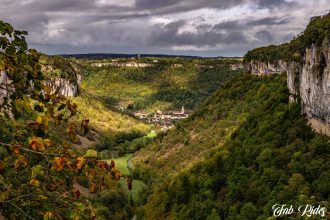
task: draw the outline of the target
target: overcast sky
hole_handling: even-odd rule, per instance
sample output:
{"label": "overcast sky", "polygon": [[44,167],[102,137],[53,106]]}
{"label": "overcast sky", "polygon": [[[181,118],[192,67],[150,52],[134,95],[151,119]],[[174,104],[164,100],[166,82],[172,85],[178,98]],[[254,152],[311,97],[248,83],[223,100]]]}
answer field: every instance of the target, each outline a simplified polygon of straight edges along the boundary
{"label": "overcast sky", "polygon": [[247,50],[257,47],[270,44],[278,44],[289,41],[294,36],[302,32],[309,21],[310,17],[326,13],[330,8],[330,0],[0,0],[0,19],[10,23],[17,29],[29,31],[28,41],[30,46],[48,54],[81,53],[152,53],[210,56],[243,56]]}

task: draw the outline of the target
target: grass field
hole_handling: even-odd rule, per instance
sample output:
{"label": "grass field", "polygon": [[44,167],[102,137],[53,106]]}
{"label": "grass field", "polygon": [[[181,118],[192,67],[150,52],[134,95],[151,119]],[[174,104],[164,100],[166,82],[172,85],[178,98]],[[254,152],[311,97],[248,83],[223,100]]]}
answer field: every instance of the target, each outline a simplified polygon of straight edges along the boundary
{"label": "grass field", "polygon": [[[142,189],[146,187],[146,185],[143,181],[137,180],[133,180],[132,185],[132,190],[130,191],[128,190],[125,177],[120,180],[120,184],[123,188],[127,196],[132,196],[134,202],[137,202],[139,199],[139,193]],[[128,160],[134,155],[132,154],[127,154],[123,156],[115,159],[114,159],[116,166],[122,173],[126,175],[130,175],[130,171],[127,164]],[[106,161],[109,163],[111,162],[111,159],[110,159]]]}
{"label": "grass field", "polygon": [[134,155],[132,154],[127,154],[121,157],[107,160],[105,160],[109,163],[112,161],[110,160],[114,160],[117,168],[124,174],[126,175],[130,175],[130,170],[128,168],[127,163],[129,159]]}

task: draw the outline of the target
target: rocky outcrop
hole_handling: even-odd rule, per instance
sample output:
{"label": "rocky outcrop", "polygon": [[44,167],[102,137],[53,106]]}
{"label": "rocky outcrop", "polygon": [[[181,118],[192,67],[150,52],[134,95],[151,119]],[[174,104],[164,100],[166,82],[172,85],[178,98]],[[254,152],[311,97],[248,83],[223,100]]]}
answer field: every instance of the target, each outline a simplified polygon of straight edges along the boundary
{"label": "rocky outcrop", "polygon": [[0,103],[3,103],[4,99],[5,98],[9,98],[10,92],[10,91],[14,89],[11,83],[11,80],[10,80],[6,71],[0,71]]}
{"label": "rocky outcrop", "polygon": [[268,62],[264,62],[256,60],[253,60],[248,63],[246,63],[244,68],[249,72],[255,75],[263,75],[276,74],[280,74],[287,71],[287,63],[282,61],[277,61],[273,63]]}
{"label": "rocky outcrop", "polygon": [[[50,78],[44,80],[44,84],[50,88],[50,92],[53,94],[57,94],[62,95],[66,97],[73,97],[78,95],[79,93],[79,86],[81,83],[82,79],[81,75],[77,74],[76,78],[71,80],[67,79],[59,78],[58,77]],[[5,97],[9,98],[11,92],[15,90],[10,80],[6,71],[0,71],[0,103],[3,103]]]}
{"label": "rocky outcrop", "polygon": [[237,70],[242,70],[244,68],[243,63],[238,63],[236,64],[230,64],[229,66],[230,70],[236,71]]}
{"label": "rocky outcrop", "polygon": [[330,135],[330,43],[329,39],[325,39],[321,46],[312,45],[308,48],[305,49],[305,52],[302,58],[302,62],[288,61],[289,62],[277,61],[274,63],[266,63],[253,60],[250,62],[245,64],[245,67],[250,73],[258,75],[277,74],[285,72],[287,73],[287,84],[291,95],[289,100],[294,101],[300,98],[301,102],[302,110],[307,116],[313,128],[318,131]]}
{"label": "rocky outcrop", "polygon": [[57,94],[62,95],[66,97],[74,97],[78,95],[79,93],[79,85],[81,84],[82,78],[81,80],[81,75],[78,74],[76,78],[77,79],[65,79],[57,77],[46,79],[44,82],[45,85],[50,88],[50,92],[53,94]]}
{"label": "rocky outcrop", "polygon": [[330,126],[330,43],[327,38],[320,47],[313,45],[305,50],[305,55],[303,58],[303,62],[300,66],[298,65],[291,64],[292,67],[288,69],[288,87],[292,95],[300,97],[303,111],[305,112],[310,119],[313,119]]}

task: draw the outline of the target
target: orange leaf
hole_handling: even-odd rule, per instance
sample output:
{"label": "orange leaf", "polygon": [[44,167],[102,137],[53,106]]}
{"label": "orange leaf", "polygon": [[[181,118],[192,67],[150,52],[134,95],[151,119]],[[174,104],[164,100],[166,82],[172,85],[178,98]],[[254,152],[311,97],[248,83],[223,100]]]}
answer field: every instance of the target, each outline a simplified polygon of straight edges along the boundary
{"label": "orange leaf", "polygon": [[78,189],[74,189],[73,192],[76,198],[79,199],[81,194],[80,195],[80,191]]}
{"label": "orange leaf", "polygon": [[30,148],[35,151],[43,151],[45,150],[44,143],[42,139],[43,138],[38,137],[34,137],[30,139],[29,139],[28,143],[29,143]]}
{"label": "orange leaf", "polygon": [[76,168],[79,170],[81,170],[84,166],[86,163],[86,159],[83,157],[78,157],[76,161]]}
{"label": "orange leaf", "polygon": [[29,183],[31,186],[40,187],[40,182],[39,181],[35,179],[31,179]]}
{"label": "orange leaf", "polygon": [[3,170],[5,166],[4,161],[0,160],[0,170]]}
{"label": "orange leaf", "polygon": [[65,198],[69,197],[69,193],[67,192],[66,192],[62,194],[62,197]]}
{"label": "orange leaf", "polygon": [[90,177],[88,178],[93,179],[95,175],[95,170],[93,169],[86,169],[85,172],[85,176]]}
{"label": "orange leaf", "polygon": [[89,191],[92,193],[96,192],[97,185],[95,181],[92,181],[89,186]]}
{"label": "orange leaf", "polygon": [[105,161],[97,160],[96,163],[97,166],[102,169],[106,170],[108,167],[108,165]]}
{"label": "orange leaf", "polygon": [[113,167],[111,170],[110,174],[112,179],[113,176],[116,180],[120,180],[120,179],[123,175],[117,168]]}
{"label": "orange leaf", "polygon": [[14,168],[17,169],[21,167],[26,167],[28,164],[27,160],[21,155],[19,157],[15,162]]}
{"label": "orange leaf", "polygon": [[54,158],[53,169],[57,171],[62,171],[64,168],[65,164],[67,160],[67,158],[65,157],[56,157]]}
{"label": "orange leaf", "polygon": [[115,166],[115,161],[113,160],[111,160],[111,168],[114,168]]}
{"label": "orange leaf", "polygon": [[13,145],[12,148],[13,153],[16,155],[18,155],[20,152],[21,145]]}

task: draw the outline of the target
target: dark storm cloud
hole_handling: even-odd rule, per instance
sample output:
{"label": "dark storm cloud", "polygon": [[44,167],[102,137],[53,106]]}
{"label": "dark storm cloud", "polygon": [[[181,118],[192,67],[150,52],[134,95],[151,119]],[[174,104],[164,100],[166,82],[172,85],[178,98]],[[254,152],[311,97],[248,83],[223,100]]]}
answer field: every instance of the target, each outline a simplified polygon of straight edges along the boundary
{"label": "dark storm cloud", "polygon": [[254,7],[267,8],[273,8],[287,6],[294,4],[292,2],[288,2],[285,0],[136,0],[136,4],[135,4],[138,9],[158,9],[158,13],[166,13],[171,12],[171,13],[180,11],[193,10],[203,8],[209,8],[224,9],[237,6],[246,3],[253,3]]}
{"label": "dark storm cloud", "polygon": [[208,27],[199,26],[196,32],[185,32],[179,33],[179,29],[183,27],[187,23],[184,21],[178,21],[160,27],[156,25],[153,30],[150,38],[150,42],[154,45],[159,45],[163,47],[167,47],[173,45],[188,46],[193,45],[197,47],[212,47],[223,44],[248,43],[248,39],[241,31],[237,30],[233,30],[224,32],[220,32],[213,28],[209,29]]}
{"label": "dark storm cloud", "polygon": [[288,24],[290,22],[291,18],[289,17],[284,18],[278,17],[267,17],[265,18],[254,20],[247,22],[247,25],[251,26],[262,25],[281,25]]}
{"label": "dark storm cloud", "polygon": [[233,21],[226,21],[221,23],[215,24],[213,28],[216,30],[228,29],[232,29],[243,28],[244,26],[239,20],[235,20]]}
{"label": "dark storm cloud", "polygon": [[260,31],[256,32],[255,37],[260,40],[264,42],[269,42],[273,41],[273,39],[272,35],[269,31],[265,30]]}
{"label": "dark storm cloud", "polygon": [[308,0],[119,0],[0,0],[0,18],[11,23],[17,28],[29,31],[28,42],[45,52],[54,51],[71,51],[108,52],[113,49],[117,52],[121,50],[126,53],[130,50],[136,52],[160,53],[164,51],[168,53],[183,53],[194,52],[204,54],[214,54],[218,53],[243,55],[246,50],[266,44],[276,44],[284,42],[303,30],[309,17],[316,15],[328,8],[327,0],[316,0],[312,2]]}
{"label": "dark storm cloud", "polygon": [[163,13],[172,13],[180,11],[193,10],[204,8],[214,8],[223,9],[233,7],[241,4],[247,1],[248,0],[230,0],[232,1],[224,0],[170,0],[166,1],[162,0],[136,0],[136,7],[139,9],[158,9],[158,12]]}
{"label": "dark storm cloud", "polygon": [[177,4],[181,1],[179,0],[166,0],[168,1],[160,0],[136,0],[136,7],[139,8],[147,9],[154,8],[159,8],[166,7]]}
{"label": "dark storm cloud", "polygon": [[248,20],[248,21],[240,19],[222,22],[215,25],[213,27],[214,30],[238,30],[236,29],[243,30],[248,30],[254,27],[266,25],[266,26],[279,25],[284,25],[289,23],[291,19],[290,17],[286,17],[282,18],[276,16],[274,17],[267,17],[260,19]]}
{"label": "dark storm cloud", "polygon": [[268,8],[285,7],[291,7],[297,4],[294,2],[289,2],[285,0],[257,0],[256,3],[257,6],[263,8]]}

